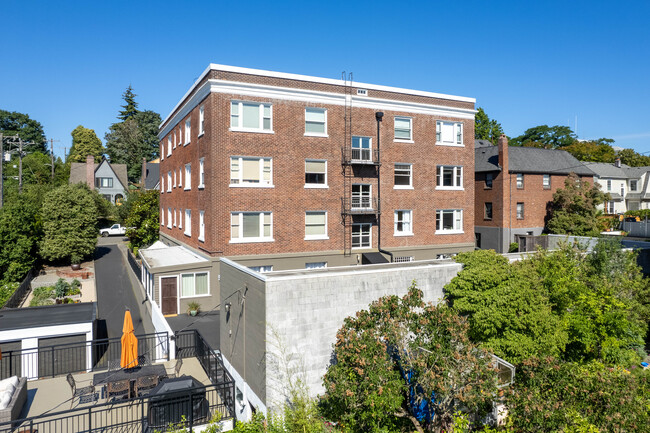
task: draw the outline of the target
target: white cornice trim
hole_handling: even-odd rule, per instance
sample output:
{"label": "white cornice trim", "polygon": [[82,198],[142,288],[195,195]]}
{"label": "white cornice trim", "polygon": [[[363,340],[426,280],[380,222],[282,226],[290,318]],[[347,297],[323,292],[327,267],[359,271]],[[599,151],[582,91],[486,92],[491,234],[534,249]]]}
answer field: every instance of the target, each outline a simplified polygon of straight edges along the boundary
{"label": "white cornice trim", "polygon": [[[280,99],[311,103],[345,106],[346,95],[342,94],[305,89],[289,88],[258,84],[211,79],[206,82],[183,106],[171,119],[167,119],[162,124],[168,123],[158,134],[159,139],[164,138],[178,123],[182,119],[206,97],[210,92],[271,99]],[[476,112],[474,109],[451,107],[436,105],[359,96],[352,95],[351,100],[353,107],[367,108],[381,110],[422,114],[473,120]]]}
{"label": "white cornice trim", "polygon": [[[211,70],[229,72],[294,80],[341,86],[349,84],[342,80],[310,76],[248,68],[225,65],[211,63],[203,72],[199,77],[162,122],[161,126],[165,124],[176,110],[189,95]],[[464,102],[476,103],[476,99],[473,98],[409,89],[380,85],[357,82],[352,82],[351,86],[355,88],[360,88],[383,91],[443,99]]]}

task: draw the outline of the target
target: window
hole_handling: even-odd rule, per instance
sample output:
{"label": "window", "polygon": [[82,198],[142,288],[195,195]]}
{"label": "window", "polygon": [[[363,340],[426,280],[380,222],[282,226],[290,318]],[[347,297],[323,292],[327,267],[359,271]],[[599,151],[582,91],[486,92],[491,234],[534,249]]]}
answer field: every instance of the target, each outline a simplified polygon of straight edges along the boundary
{"label": "window", "polygon": [[516,178],[516,185],[517,189],[523,189],[524,187],[524,175],[521,173],[517,173]]}
{"label": "window", "polygon": [[623,198],[624,194],[625,196],[624,191],[625,191],[624,188],[624,183],[621,183],[620,190],[620,194]]}
{"label": "window", "polygon": [[493,209],[492,202],[486,202],[484,205],[484,219],[487,220],[492,220],[492,215]]}
{"label": "window", "polygon": [[244,157],[231,157],[231,186],[249,187],[272,186],[272,158]]}
{"label": "window", "polygon": [[160,212],[160,222],[161,226],[164,226],[164,219],[165,217],[164,208],[161,207]]}
{"label": "window", "polygon": [[191,210],[186,208],[185,213],[185,229],[184,234],[191,237]]}
{"label": "window", "polygon": [[550,175],[548,174],[544,174],[543,177],[543,188],[546,189],[550,189],[550,181],[551,183]]}
{"label": "window", "polygon": [[231,129],[236,130],[258,132],[272,132],[272,110],[270,104],[254,103],[250,103],[231,101]]}
{"label": "window", "polygon": [[185,165],[185,182],[184,180],[185,186],[184,190],[190,190],[191,188],[191,163],[189,163]]}
{"label": "window", "polygon": [[393,262],[396,263],[414,262],[414,257],[412,256],[397,256],[396,258],[395,256]]}
{"label": "window", "polygon": [[630,180],[629,190],[633,192],[637,191],[637,180]]}
{"label": "window", "polygon": [[199,110],[199,136],[203,135],[205,131],[205,119],[204,106],[201,106]]}
{"label": "window", "polygon": [[352,248],[367,248],[371,247],[371,230],[372,224],[368,223],[356,223],[352,225]]}
{"label": "window", "polygon": [[[175,150],[176,146],[176,134],[174,131],[173,136],[173,147]],[[179,136],[180,138],[180,133]]]}
{"label": "window", "polygon": [[184,145],[188,145],[190,143],[191,137],[191,119],[187,119],[185,123],[185,140]]}
{"label": "window", "polygon": [[182,177],[181,168],[179,168],[178,171],[178,186],[179,188],[182,187]]}
{"label": "window", "polygon": [[327,213],[324,211],[310,211],[305,213],[305,240],[322,239],[328,239],[327,232]]}
{"label": "window", "polygon": [[412,189],[412,164],[403,164],[399,163],[395,164],[394,179],[394,189]]}
{"label": "window", "polygon": [[351,159],[358,161],[371,161],[371,137],[352,137],[352,150]]}
{"label": "window", "polygon": [[178,133],[178,145],[180,146],[182,143],[182,126],[179,126]]}
{"label": "window", "polygon": [[394,213],[394,236],[407,236],[413,234],[412,229],[412,210],[396,210]]}
{"label": "window", "polygon": [[206,180],[205,179],[204,158],[200,158],[199,161],[199,183],[198,188],[202,190],[205,186],[204,182]]}
{"label": "window", "polygon": [[450,210],[436,210],[436,233],[463,233],[462,218],[462,210],[458,209],[454,209]]}
{"label": "window", "polygon": [[610,190],[611,192],[612,186],[612,182],[611,180],[607,180],[607,185],[606,183],[608,193]]}
{"label": "window", "polygon": [[165,189],[164,176],[161,176],[160,181],[160,192],[163,193],[164,193]]}
{"label": "window", "polygon": [[305,188],[327,188],[327,162],[324,160],[305,160]]}
{"label": "window", "polygon": [[167,227],[170,228],[172,227],[172,208],[170,207],[168,207],[167,218]]}
{"label": "window", "polygon": [[352,184],[352,198],[351,209],[373,209],[371,201],[371,185],[367,184]]}
{"label": "window", "polygon": [[273,266],[271,265],[264,265],[260,266],[252,266],[248,268],[259,273],[264,273],[273,271]]}
{"label": "window", "polygon": [[99,177],[95,178],[95,186],[99,188],[112,188],[113,186],[113,178],[105,177]]}
{"label": "window", "polygon": [[170,170],[167,175],[167,191],[170,192],[171,192],[172,188],[172,173]]}
{"label": "window", "polygon": [[524,219],[524,203],[520,202],[519,201],[516,205],[516,215],[517,219]]}
{"label": "window", "polygon": [[463,167],[459,166],[437,166],[437,184],[436,189],[463,189]]}
{"label": "window", "polygon": [[327,113],[326,109],[318,108],[305,108],[305,135],[310,136],[327,136]]}
{"label": "window", "polygon": [[452,122],[436,121],[436,145],[463,146],[463,124],[459,122]]}
{"label": "window", "polygon": [[606,209],[607,214],[615,214],[615,203],[614,201],[610,201],[606,203]]}
{"label": "window", "polygon": [[485,189],[490,189],[492,188],[493,180],[493,174],[491,173],[486,173],[485,178]]}
{"label": "window", "polygon": [[176,172],[174,169],[173,174],[173,187],[176,188]]}
{"label": "window", "polygon": [[181,274],[181,298],[186,297],[201,296],[205,296],[209,295],[208,272],[202,272],[200,273],[195,273]]}
{"label": "window", "polygon": [[308,269],[320,269],[327,268],[327,262],[312,262],[310,263],[305,263],[305,268]]}
{"label": "window", "polygon": [[394,122],[394,136],[395,140],[406,141],[412,141],[412,119],[409,117],[395,117]]}
{"label": "window", "polygon": [[204,241],[205,239],[205,226],[204,211],[202,210],[200,211],[199,212],[199,233],[198,240],[200,241]]}
{"label": "window", "polygon": [[244,242],[260,242],[273,241],[272,234],[272,212],[233,212],[231,215],[231,243]]}
{"label": "window", "polygon": [[182,229],[183,225],[183,218],[182,211],[179,207],[178,212],[178,228],[181,229]]}
{"label": "window", "polygon": [[168,138],[168,145],[167,156],[171,156],[172,152],[172,138],[170,135]]}

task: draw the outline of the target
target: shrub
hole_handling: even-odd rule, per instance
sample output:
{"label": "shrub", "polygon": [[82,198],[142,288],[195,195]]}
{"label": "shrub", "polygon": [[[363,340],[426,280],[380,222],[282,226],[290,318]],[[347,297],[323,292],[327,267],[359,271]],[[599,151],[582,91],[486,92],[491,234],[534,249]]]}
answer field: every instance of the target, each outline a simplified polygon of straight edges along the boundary
{"label": "shrub", "polygon": [[33,306],[37,306],[50,305],[54,304],[54,300],[52,299],[55,295],[55,288],[52,286],[46,286],[44,287],[38,287],[33,290],[33,297],[30,303],[30,307]]}
{"label": "shrub", "polygon": [[65,297],[70,289],[70,285],[63,278],[59,278],[54,287],[55,287],[55,293],[57,298],[61,298]]}

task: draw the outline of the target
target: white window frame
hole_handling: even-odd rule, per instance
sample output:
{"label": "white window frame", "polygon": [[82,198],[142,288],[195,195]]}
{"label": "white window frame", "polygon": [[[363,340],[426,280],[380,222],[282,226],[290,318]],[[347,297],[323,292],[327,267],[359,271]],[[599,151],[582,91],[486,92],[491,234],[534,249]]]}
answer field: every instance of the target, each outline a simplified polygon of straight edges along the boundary
{"label": "white window frame", "polygon": [[550,174],[543,174],[542,181],[543,189],[550,189],[551,187],[551,178]]}
{"label": "white window frame", "polygon": [[[352,249],[366,249],[372,247],[372,223],[352,223],[352,237],[351,241]],[[354,246],[354,236],[355,226],[360,228],[363,226],[368,226],[369,228],[368,233],[369,231],[369,242],[367,246],[365,245]],[[360,242],[364,231],[360,231],[358,236]]]}
{"label": "white window frame", "polygon": [[[304,240],[325,240],[329,239],[328,232],[328,215],[327,211],[322,210],[320,211],[305,211],[305,235]],[[325,221],[324,222],[324,234],[314,235],[307,235],[307,214],[324,214]]]}
{"label": "white window frame", "polygon": [[204,189],[205,187],[205,183],[204,185],[205,179],[205,175],[204,158],[200,158],[199,161],[199,182],[198,189]]}
{"label": "white window frame", "polygon": [[187,146],[189,143],[190,145],[191,137],[191,117],[185,121],[185,139],[184,146]]}
{"label": "white window frame", "polygon": [[182,175],[183,177],[182,169],[183,171],[182,167],[179,167],[178,172],[178,187],[181,188],[182,186]]}
{"label": "white window frame", "polygon": [[[231,225],[230,234],[231,236],[230,243],[246,243],[269,242],[274,242],[273,233],[273,212],[267,212],[244,211],[240,212],[231,212]],[[262,236],[254,237],[243,237],[243,214],[259,214],[259,233]],[[270,214],[270,233],[269,237],[264,237],[264,214]],[[238,220],[238,236],[234,238],[232,236],[232,226],[233,216],[237,216]]]}
{"label": "white window frame", "polygon": [[[394,166],[394,189],[413,189],[413,173],[412,164],[408,163],[395,163]],[[408,174],[409,184],[407,185],[399,185],[395,183],[395,178],[397,175],[397,166],[399,165],[404,166],[408,166]]]}
{"label": "white window frame", "polygon": [[[178,298],[181,299],[196,298],[207,297],[211,296],[210,283],[210,271],[203,271],[201,272],[182,272],[178,277],[178,286],[179,294]],[[197,295],[196,292],[196,274],[207,274],[207,294],[203,294]],[[194,275],[194,295],[183,295],[183,275]]]}
{"label": "white window frame", "polygon": [[[463,166],[438,165],[436,173],[436,190],[464,190],[464,173]],[[443,170],[452,168],[452,185],[450,186],[443,185],[441,184],[444,178],[443,174]]]}
{"label": "white window frame", "polygon": [[[352,210],[357,210],[366,209],[364,210],[374,209],[373,206],[372,184],[353,183],[352,186],[351,201],[350,206]],[[358,197],[359,206],[354,206],[354,200],[355,196]],[[363,206],[364,202],[364,199],[367,199],[369,206]],[[359,191],[355,194],[354,188],[359,186]],[[364,192],[364,187],[368,187],[367,189],[367,193]]]}
{"label": "white window frame", "polygon": [[[325,164],[325,173],[324,171],[325,178],[323,184],[317,183],[307,183],[307,179],[305,178],[305,183],[304,188],[309,189],[328,188],[328,167],[327,160],[311,159],[305,159],[305,175],[308,173],[307,168],[307,162],[316,162],[321,163],[321,162]],[[317,172],[312,172],[315,173]]]}
{"label": "white window frame", "polygon": [[[314,137],[328,137],[327,109],[323,108],[313,107],[305,107],[305,131],[304,135]],[[313,113],[319,112],[323,114],[323,121],[308,121],[316,124],[322,124],[324,132],[320,133],[321,132],[307,132],[307,112],[311,110]]]}
{"label": "white window frame", "polygon": [[172,171],[168,171],[167,176],[167,192],[171,192],[172,190]]}
{"label": "white window frame", "polygon": [[191,237],[191,209],[185,209],[185,228],[184,233],[186,236]]}
{"label": "white window frame", "polygon": [[199,132],[198,137],[201,137],[205,132],[205,117],[204,106],[200,106],[199,111]]}
{"label": "white window frame", "polygon": [[172,227],[172,209],[173,208],[169,207],[167,209],[167,228],[171,229]]}
{"label": "white window frame", "polygon": [[165,181],[165,177],[163,174],[160,179],[160,192],[161,194],[164,193],[165,189],[165,184],[164,179]]}
{"label": "white window frame", "polygon": [[608,214],[615,214],[615,201],[611,200],[613,201],[610,201],[606,202],[606,210]]}
{"label": "white window frame", "polygon": [[516,176],[516,188],[519,189],[524,189],[525,185],[524,174],[522,173],[517,173]]}
{"label": "white window frame", "polygon": [[205,240],[205,211],[200,209],[199,214],[199,233],[198,240],[202,242],[206,241]]}
{"label": "white window frame", "polygon": [[191,163],[187,163],[186,165],[185,163],[185,178],[184,182],[185,186],[184,185],[184,190],[191,190]]}
{"label": "white window frame", "polygon": [[183,220],[184,216],[183,214],[183,210],[179,208],[178,211],[178,226],[179,230],[183,228]]}
{"label": "white window frame", "polygon": [[525,209],[524,202],[517,202],[516,205],[516,218],[519,220],[523,220],[525,217]]}
{"label": "white window frame", "polygon": [[173,175],[173,188],[176,188],[177,184],[176,179],[176,170],[173,170],[172,177]]}
{"label": "white window frame", "polygon": [[251,270],[255,272],[263,274],[268,272],[272,272],[273,270],[273,265],[262,265],[258,266],[253,266],[247,267]]}
{"label": "white window frame", "polygon": [[164,227],[165,216],[164,207],[161,206],[160,211],[160,225]]}
{"label": "white window frame", "polygon": [[[350,157],[352,161],[366,161],[373,162],[373,154],[372,137],[366,136],[353,136],[351,139],[351,152]],[[359,154],[359,158],[354,158],[354,150],[358,150]],[[355,139],[359,139],[358,141],[359,147],[354,147]],[[364,142],[367,138],[368,148],[363,147]],[[368,158],[364,158],[363,152],[367,150]]]}
{"label": "white window frame", "polygon": [[607,179],[606,182],[606,191],[611,192],[612,187],[612,183],[611,179]]}
{"label": "white window frame", "polygon": [[[172,134],[173,140],[173,148],[176,149],[176,135],[175,130]],[[179,135],[180,137],[180,134]]]}
{"label": "white window frame", "polygon": [[[409,143],[413,143],[413,118],[406,116],[394,116],[394,141],[396,142]],[[409,126],[408,130],[409,134],[409,138],[397,138],[397,124],[396,120],[405,120],[409,122]]]}
{"label": "white window frame", "polygon": [[309,262],[305,263],[305,269],[323,269],[327,268],[327,262]]}
{"label": "white window frame", "polygon": [[[230,156],[230,187],[239,188],[274,188],[273,179],[273,158],[269,157]],[[258,160],[258,165],[259,183],[243,183],[243,160]],[[232,165],[233,159],[237,159],[238,171],[238,183],[232,183],[233,178]],[[264,179],[264,164],[267,159],[270,163],[270,170],[268,184]]]}
{"label": "white window frame", "polygon": [[[629,191],[632,192],[637,192],[638,186],[638,180],[634,179],[631,179],[630,182],[629,187]],[[632,188],[632,185],[634,185],[634,188]]]}
{"label": "white window frame", "polygon": [[[259,102],[249,101],[231,100],[230,131],[245,132],[268,133],[273,134],[273,104]],[[259,124],[260,128],[249,128],[243,127],[243,106],[246,105],[258,105]],[[266,118],[270,119],[270,129],[264,129],[264,119]],[[233,104],[237,104],[238,108],[238,113],[234,115],[232,110]],[[269,117],[264,117],[264,108],[268,106],[269,108]],[[233,126],[233,119],[236,115],[237,121],[237,126]]]}
{"label": "white window frame", "polygon": [[171,134],[168,138],[168,144],[167,155],[168,157],[172,155],[172,137]]}
{"label": "white window frame", "polygon": [[[458,147],[464,147],[464,130],[462,122],[458,122],[438,120],[436,122],[436,145]],[[442,130],[443,126],[449,127],[453,127],[453,131],[452,133],[454,138],[454,142],[442,142]]]}
{"label": "white window frame", "polygon": [[[463,234],[463,209],[440,209],[436,211],[436,229],[435,234]],[[453,223],[454,227],[453,229],[442,229],[443,221],[443,215],[448,213],[452,212]]]}
{"label": "white window frame", "polygon": [[[413,211],[408,209],[399,209],[394,211],[394,236],[413,236]],[[408,214],[408,221],[403,221],[405,220],[400,221],[398,217],[399,212],[403,213]],[[398,230],[398,224],[401,223],[403,228],[402,231]],[[408,230],[404,230],[404,225],[408,225]]]}

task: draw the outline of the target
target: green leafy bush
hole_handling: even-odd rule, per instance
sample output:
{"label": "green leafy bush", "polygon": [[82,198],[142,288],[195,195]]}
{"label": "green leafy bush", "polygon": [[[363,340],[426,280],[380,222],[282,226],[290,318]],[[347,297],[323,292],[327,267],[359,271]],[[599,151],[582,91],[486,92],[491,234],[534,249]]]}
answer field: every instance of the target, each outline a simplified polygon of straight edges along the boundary
{"label": "green leafy bush", "polygon": [[20,283],[16,282],[14,283],[10,283],[4,284],[0,286],[0,308],[5,305],[5,304],[11,297],[18,287],[19,287]]}
{"label": "green leafy bush", "polygon": [[54,304],[55,290],[54,286],[46,286],[44,287],[38,287],[33,290],[33,296],[29,306],[37,306],[50,305]]}
{"label": "green leafy bush", "polygon": [[639,210],[630,210],[625,212],[625,215],[638,217],[643,220],[644,219],[650,217],[650,209],[641,209]]}
{"label": "green leafy bush", "polygon": [[65,297],[68,293],[70,289],[70,284],[66,282],[63,278],[59,278],[54,287],[55,287],[55,293],[57,298],[61,298]]}

